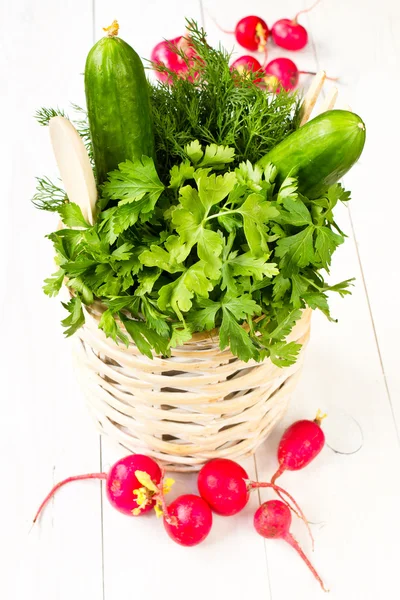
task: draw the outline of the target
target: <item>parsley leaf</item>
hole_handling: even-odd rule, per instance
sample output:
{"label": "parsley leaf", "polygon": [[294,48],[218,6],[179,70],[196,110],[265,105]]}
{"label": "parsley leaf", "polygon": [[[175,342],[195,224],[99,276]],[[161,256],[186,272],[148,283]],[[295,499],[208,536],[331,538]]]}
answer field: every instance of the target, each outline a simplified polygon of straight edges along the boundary
{"label": "parsley leaf", "polygon": [[306,228],[294,235],[278,240],[277,247],[275,252],[276,256],[282,259],[279,264],[280,268],[284,276],[297,272],[297,267],[305,267],[314,261],[315,257],[313,240],[314,228],[313,224],[306,227]]}
{"label": "parsley leaf", "polygon": [[257,359],[258,352],[253,342],[248,334],[238,323],[227,306],[223,306],[223,316],[219,334],[220,338],[220,349],[223,350],[229,345],[233,354],[241,357],[239,358],[245,362],[247,362],[251,359]]}
{"label": "parsley leaf", "polygon": [[89,228],[90,226],[87,222],[83,216],[81,209],[78,205],[74,203],[69,202],[61,205],[57,207],[57,211],[59,214],[63,223],[68,227],[73,228]]}
{"label": "parsley leaf", "polygon": [[103,187],[103,193],[105,197],[116,200],[120,200],[124,203],[130,203],[142,199],[146,194],[149,198],[149,201],[153,208],[164,189],[164,187],[159,178],[152,158],[143,155],[140,160],[133,161],[127,160],[119,165],[118,169],[109,173],[108,180]]}
{"label": "parsley leaf", "polygon": [[65,277],[65,271],[62,269],[60,269],[50,277],[45,279],[43,289],[44,293],[50,297],[58,295]]}
{"label": "parsley leaf", "polygon": [[62,326],[66,328],[64,332],[65,336],[69,337],[75,333],[84,323],[85,319],[82,307],[82,303],[80,297],[74,297],[67,303],[62,303],[63,307],[68,311],[69,315],[61,321]]}
{"label": "parsley leaf", "polygon": [[243,216],[243,225],[244,231],[250,250],[254,256],[261,256],[269,253],[266,238],[266,223],[271,219],[279,215],[277,209],[272,206],[270,202],[264,200],[262,195],[255,193],[251,193],[244,202],[236,211]]}

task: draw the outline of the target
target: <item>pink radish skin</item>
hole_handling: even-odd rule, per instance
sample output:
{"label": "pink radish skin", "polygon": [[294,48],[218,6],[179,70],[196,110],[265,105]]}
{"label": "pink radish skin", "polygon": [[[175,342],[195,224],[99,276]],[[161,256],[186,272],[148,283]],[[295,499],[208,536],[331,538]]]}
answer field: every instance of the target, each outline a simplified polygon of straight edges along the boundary
{"label": "pink radish skin", "polygon": [[276,45],[277,45],[288,50],[295,51],[302,49],[308,44],[308,35],[305,28],[295,20],[285,19],[279,19],[273,26],[271,30],[272,37]]}
{"label": "pink radish skin", "polygon": [[300,420],[292,424],[284,433],[279,444],[277,456],[278,456],[279,468],[272,478],[271,483],[275,483],[276,479],[286,470],[293,471],[299,470],[305,467],[320,453],[324,446],[325,442],[325,436],[321,426],[321,421],[327,415],[321,415],[319,411],[314,421],[308,420]]}
{"label": "pink radish skin", "polygon": [[257,532],[266,539],[283,539],[292,546],[300,556],[320,584],[323,590],[327,591],[321,578],[295,539],[290,532],[290,528],[292,519],[290,510],[285,503],[280,500],[271,500],[262,504],[257,510],[254,516],[254,526]]}
{"label": "pink radish skin", "polygon": [[[106,490],[107,498],[114,508],[123,513],[129,515],[133,515],[132,511],[138,508],[136,497],[132,491],[142,487],[135,474],[136,471],[145,471],[156,485],[160,484],[162,477],[162,473],[158,464],[151,458],[144,455],[137,454],[128,456],[118,461],[110,469],[107,476],[106,485]],[[146,513],[152,509],[155,503],[155,498],[154,500],[149,493],[148,501],[145,506],[140,507],[140,514]]]}
{"label": "pink radish skin", "polygon": [[205,464],[200,471],[198,477],[198,487],[200,495],[210,506],[215,513],[225,516],[231,516],[236,514],[242,510],[248,502],[250,496],[248,486],[246,482],[249,480],[247,472],[237,463],[228,459],[214,459]]}
{"label": "pink radish skin", "polygon": [[162,478],[162,472],[158,464],[151,458],[144,455],[137,454],[135,455],[130,455],[116,462],[110,469],[108,473],[94,473],[75,476],[70,477],[56,484],[43,501],[38,510],[33,521],[35,523],[43,510],[58,489],[71,482],[88,479],[98,479],[106,481],[106,490],[107,498],[115,509],[127,515],[134,516],[140,515],[149,511],[154,505],[156,500],[149,490],[145,506],[139,506],[136,501],[136,496],[133,491],[143,487],[134,474],[138,471],[146,472],[156,486],[160,485]]}
{"label": "pink radish skin", "polygon": [[[292,60],[283,57],[281,58],[276,58],[268,63],[265,68],[265,75],[264,79],[266,83],[267,88],[278,93],[280,92],[280,86],[287,91],[294,89],[298,83],[300,74],[316,75],[316,72],[304,71],[300,71]],[[326,77],[326,79],[336,81],[338,78]]]}
{"label": "pink radish skin", "polygon": [[308,35],[306,30],[302,25],[298,23],[298,19],[299,15],[310,11],[322,0],[317,0],[312,6],[307,9],[301,11],[292,19],[280,19],[274,24],[271,30],[271,34],[275,44],[288,50],[297,51],[305,47],[308,42]]}
{"label": "pink radish skin", "polygon": [[[238,71],[241,75],[247,72],[262,73],[262,67],[259,61],[254,57],[249,55],[245,55],[240,57],[234,61],[231,65],[230,70],[233,71]],[[262,78],[253,80],[256,82],[260,82]]]}
{"label": "pink radish skin", "polygon": [[266,46],[270,33],[266,22],[258,16],[247,16],[240,20],[237,24],[234,31],[228,31],[221,28],[215,20],[214,21],[219,29],[224,33],[235,35],[236,41],[244,48],[251,51],[263,53],[266,53]]}
{"label": "pink radish skin", "polygon": [[[154,48],[151,54],[151,61],[157,65],[163,65],[171,71],[180,75],[183,77],[188,73],[190,65],[190,59],[196,56],[196,54],[188,39],[184,36],[180,36],[170,40],[165,40],[157,44]],[[170,80],[170,78],[167,73],[161,72],[156,70],[155,73],[157,78],[165,83]],[[189,65],[174,49],[174,48],[183,52],[189,60]]]}
{"label": "pink radish skin", "polygon": [[164,514],[164,526],[170,538],[180,545],[189,547],[197,545],[206,539],[212,527],[212,513],[208,504],[199,496],[192,494],[185,494],[174,500],[166,509],[167,514]]}
{"label": "pink radish skin", "polygon": [[299,79],[299,72],[294,62],[287,58],[278,58],[271,61],[266,65],[265,70],[266,75],[265,80],[269,88],[279,93],[281,85],[286,90],[292,90],[297,86]]}
{"label": "pink radish skin", "polygon": [[265,53],[266,45],[269,35],[269,30],[265,21],[259,17],[255,16],[247,16],[240,20],[235,27],[235,36],[238,44],[250,51],[257,51],[261,53]]}

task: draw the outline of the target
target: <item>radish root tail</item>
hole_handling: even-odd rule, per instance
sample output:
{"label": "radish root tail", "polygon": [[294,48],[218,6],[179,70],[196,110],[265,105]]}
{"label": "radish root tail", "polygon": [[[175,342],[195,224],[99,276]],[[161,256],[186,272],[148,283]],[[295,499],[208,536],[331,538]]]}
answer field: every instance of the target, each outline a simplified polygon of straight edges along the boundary
{"label": "radish root tail", "polygon": [[90,473],[92,474],[87,474],[69,477],[56,484],[45,498],[41,504],[33,520],[33,525],[35,524],[42,511],[56,492],[59,489],[68,483],[75,481],[81,480],[92,479],[97,479],[104,480],[108,477],[106,473]]}
{"label": "radish root tail", "polygon": [[296,539],[292,535],[291,533],[287,533],[283,539],[297,552],[308,567],[314,576],[316,580],[320,583],[321,587],[325,592],[329,592],[329,589],[326,588],[321,578],[312,564],[303,551]]}
{"label": "radish root tail", "polygon": [[299,15],[307,13],[314,9],[321,1],[322,0],[316,0],[311,6],[298,12],[294,18],[293,21],[296,25],[297,24]]}

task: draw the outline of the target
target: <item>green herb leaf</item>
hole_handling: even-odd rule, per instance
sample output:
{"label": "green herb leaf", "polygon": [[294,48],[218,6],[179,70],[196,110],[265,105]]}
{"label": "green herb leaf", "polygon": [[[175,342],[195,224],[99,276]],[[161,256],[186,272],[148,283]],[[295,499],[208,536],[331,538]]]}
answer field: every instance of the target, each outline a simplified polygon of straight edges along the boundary
{"label": "green herb leaf", "polygon": [[174,190],[178,190],[183,184],[187,180],[193,179],[194,175],[194,167],[187,161],[185,161],[179,165],[174,165],[170,172],[170,183],[169,187]]}
{"label": "green herb leaf", "polygon": [[91,226],[87,222],[83,216],[81,209],[78,205],[74,203],[69,202],[58,206],[57,211],[59,214],[63,223],[68,227],[72,228],[79,227],[84,228],[88,228]]}
{"label": "green herb leaf", "polygon": [[210,331],[215,327],[215,323],[217,314],[221,309],[221,305],[219,302],[215,302],[209,299],[199,299],[196,304],[196,310],[190,314],[189,321],[193,325],[194,330],[201,331],[205,330]]}
{"label": "green herb leaf", "polygon": [[283,200],[283,205],[286,210],[280,213],[280,220],[284,223],[299,227],[306,225],[311,225],[312,223],[311,215],[305,204],[299,200],[295,200],[291,197],[288,197]]}
{"label": "green herb leaf", "polygon": [[184,149],[185,153],[189,158],[193,164],[197,165],[202,158],[203,156],[203,151],[201,145],[198,140],[194,140],[189,144],[186,145]]}
{"label": "green herb leaf", "polygon": [[251,253],[255,256],[261,256],[269,253],[266,237],[266,225],[270,219],[277,217],[280,213],[268,201],[264,201],[263,196],[255,193],[251,193],[244,202],[236,211],[243,216],[243,225],[245,234]]}
{"label": "green herb leaf", "polygon": [[284,276],[297,272],[298,267],[305,267],[314,261],[315,257],[313,239],[314,229],[314,225],[308,225],[305,229],[294,235],[278,240],[277,247],[275,252],[276,256],[282,259],[279,265],[281,271]]}
{"label": "green herb leaf", "polygon": [[197,165],[199,167],[223,167],[227,164],[233,162],[235,155],[235,149],[227,146],[211,144],[206,146],[203,158]]}
{"label": "green herb leaf", "polygon": [[65,272],[63,269],[59,269],[56,273],[54,273],[51,277],[44,280],[45,285],[43,286],[43,290],[45,294],[51,297],[58,295],[65,277]]}
{"label": "green herb leaf", "polygon": [[332,254],[338,246],[344,242],[344,238],[342,236],[335,233],[327,227],[321,226],[316,229],[315,251],[326,271],[329,272],[329,267],[331,263]]}
{"label": "green herb leaf", "polygon": [[257,359],[258,352],[248,333],[237,322],[227,306],[223,306],[223,315],[219,335],[220,333],[220,349],[223,350],[228,346],[230,346],[231,352],[245,362],[247,362],[251,359]]}
{"label": "green herb leaf", "polygon": [[234,172],[229,172],[222,175],[203,175],[199,177],[197,182],[198,188],[198,194],[201,201],[207,214],[212,206],[221,202],[234,188],[236,181],[236,176]]}
{"label": "green herb leaf", "polygon": [[81,299],[78,297],[74,297],[67,303],[62,303],[63,307],[69,312],[69,316],[62,320],[62,326],[66,328],[64,332],[65,336],[68,337],[72,336],[85,322]]}
{"label": "green herb leaf", "polygon": [[297,343],[293,342],[288,343],[282,342],[277,342],[269,347],[269,356],[271,360],[276,366],[281,367],[288,367],[295,363],[297,359],[299,353],[301,349],[301,345]]}
{"label": "green herb leaf", "polygon": [[143,155],[142,158],[133,162],[128,160],[120,164],[117,170],[109,173],[108,180],[103,187],[103,193],[105,197],[116,200],[120,200],[122,204],[131,203],[140,200],[147,194],[149,203],[153,208],[159,197],[163,191],[164,187],[159,178],[152,158]]}

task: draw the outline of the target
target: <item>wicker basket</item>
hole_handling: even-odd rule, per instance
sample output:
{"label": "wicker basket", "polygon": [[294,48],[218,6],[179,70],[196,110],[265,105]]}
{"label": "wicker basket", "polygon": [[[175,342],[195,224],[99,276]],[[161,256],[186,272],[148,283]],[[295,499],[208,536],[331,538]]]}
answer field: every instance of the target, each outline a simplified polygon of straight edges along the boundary
{"label": "wicker basket", "polygon": [[98,306],[86,313],[86,324],[79,330],[75,356],[81,382],[91,411],[101,432],[109,435],[122,446],[132,452],[141,452],[155,457],[171,470],[182,471],[198,470],[208,459],[219,457],[239,458],[252,454],[265,439],[284,414],[300,373],[304,352],[309,338],[311,310],[305,310],[288,339],[302,343],[302,349],[296,363],[288,368],[278,368],[268,359],[261,363],[241,361],[227,349],[221,351],[218,346],[218,331],[196,334],[190,341],[172,351],[172,356],[168,358],[156,357],[152,360],[142,355],[133,343],[128,348],[116,344],[97,328],[102,308]]}

